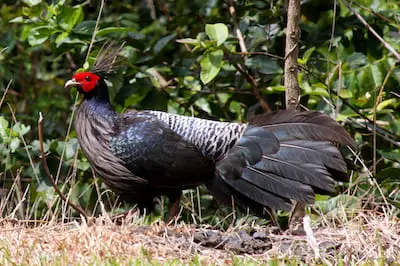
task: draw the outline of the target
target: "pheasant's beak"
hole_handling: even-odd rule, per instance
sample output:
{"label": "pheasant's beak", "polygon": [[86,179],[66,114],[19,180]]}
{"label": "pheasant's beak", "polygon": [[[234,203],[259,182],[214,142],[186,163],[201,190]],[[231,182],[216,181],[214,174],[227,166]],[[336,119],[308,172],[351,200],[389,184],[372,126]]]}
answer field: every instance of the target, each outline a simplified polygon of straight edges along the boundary
{"label": "pheasant's beak", "polygon": [[74,78],[70,80],[69,80],[65,83],[64,88],[69,88],[75,86],[75,87],[79,87],[81,86],[80,82],[77,82]]}

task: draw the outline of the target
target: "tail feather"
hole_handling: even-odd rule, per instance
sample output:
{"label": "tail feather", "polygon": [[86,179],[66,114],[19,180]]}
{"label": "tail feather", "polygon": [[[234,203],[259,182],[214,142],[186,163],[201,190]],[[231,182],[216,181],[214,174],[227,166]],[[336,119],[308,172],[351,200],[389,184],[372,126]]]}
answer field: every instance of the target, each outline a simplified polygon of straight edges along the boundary
{"label": "tail feather", "polygon": [[355,147],[354,140],[349,135],[343,127],[334,120],[327,116],[321,113],[313,111],[300,112],[293,110],[288,110],[286,111],[280,111],[273,113],[264,114],[256,116],[249,121],[249,124],[263,127],[268,132],[272,133],[281,141],[293,140],[298,139],[327,141],[334,142]]}
{"label": "tail feather", "polygon": [[301,162],[295,162],[285,161],[275,157],[271,156],[263,156],[262,160],[253,166],[253,167],[262,171],[269,171],[275,173],[281,177],[301,182],[301,183],[322,189],[330,192],[334,190],[335,182],[330,175],[326,168],[323,166],[311,163]]}
{"label": "tail feather", "polygon": [[273,156],[281,158],[282,160],[295,161],[306,161],[313,162],[316,164],[324,165],[329,168],[337,170],[337,171],[346,172],[347,169],[346,164],[339,150],[329,142],[323,141],[311,141],[296,140],[292,141],[288,141],[281,143],[279,152]]}
{"label": "tail feather", "polygon": [[255,164],[262,159],[263,154],[267,154],[276,153],[279,149],[279,140],[272,134],[263,130],[262,128],[249,126],[246,130],[236,146],[232,148],[225,158],[217,164],[217,170],[220,175],[230,179],[240,178],[243,169],[248,165]]}
{"label": "tail feather", "polygon": [[225,203],[233,198],[238,206],[245,208],[249,208],[256,214],[260,215],[267,208],[290,210],[291,206],[291,199],[308,203],[313,203],[316,192],[326,194],[334,191],[337,180],[346,179],[346,164],[340,152],[333,143],[348,145],[354,147],[354,141],[338,123],[327,116],[317,112],[280,111],[275,113],[259,115],[249,121],[249,126],[236,146],[232,148],[226,157],[217,163],[216,178],[206,185],[214,196]]}
{"label": "tail feather", "polygon": [[234,189],[244,196],[261,205],[266,206],[274,206],[274,208],[285,210],[290,210],[291,206],[291,203],[289,199],[280,196],[272,193],[253,185],[254,184],[250,183],[243,179],[232,180],[230,179],[225,179],[226,183]]}
{"label": "tail feather", "polygon": [[252,184],[262,189],[273,193],[281,196],[285,198],[290,198],[294,200],[302,201],[308,203],[314,203],[314,193],[313,189],[309,186],[305,185],[300,182],[288,179],[281,178],[281,176],[272,173],[266,172],[261,171],[253,167],[248,167],[243,171],[242,178]]}

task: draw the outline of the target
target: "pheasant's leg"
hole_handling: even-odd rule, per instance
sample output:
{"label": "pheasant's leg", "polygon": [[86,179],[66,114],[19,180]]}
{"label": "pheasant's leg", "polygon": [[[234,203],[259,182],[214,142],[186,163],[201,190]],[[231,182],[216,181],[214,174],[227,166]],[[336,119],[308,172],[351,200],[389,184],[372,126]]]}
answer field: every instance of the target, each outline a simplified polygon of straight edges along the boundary
{"label": "pheasant's leg", "polygon": [[171,203],[169,210],[167,219],[167,223],[169,224],[178,216],[180,208],[180,205],[181,191],[180,191],[176,194],[168,196],[169,199]]}

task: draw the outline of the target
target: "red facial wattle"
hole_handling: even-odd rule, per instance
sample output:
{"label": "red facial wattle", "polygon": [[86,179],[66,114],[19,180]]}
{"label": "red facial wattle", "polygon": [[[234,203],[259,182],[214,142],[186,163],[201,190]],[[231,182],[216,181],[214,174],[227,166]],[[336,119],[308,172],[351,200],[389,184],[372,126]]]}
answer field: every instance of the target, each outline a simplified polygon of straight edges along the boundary
{"label": "red facial wattle", "polygon": [[80,83],[80,86],[83,92],[89,92],[93,90],[96,86],[97,81],[101,78],[97,75],[90,72],[80,72],[82,73],[78,73],[73,76],[73,80]]}

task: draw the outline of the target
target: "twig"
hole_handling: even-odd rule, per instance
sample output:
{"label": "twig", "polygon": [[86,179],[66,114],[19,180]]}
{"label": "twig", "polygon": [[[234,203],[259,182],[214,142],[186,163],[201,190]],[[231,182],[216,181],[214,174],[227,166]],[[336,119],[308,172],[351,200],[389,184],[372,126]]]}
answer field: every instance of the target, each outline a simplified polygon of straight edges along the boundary
{"label": "twig", "polygon": [[382,43],[387,50],[389,50],[396,58],[398,63],[399,61],[400,63],[400,54],[377,33],[364,19],[356,10],[351,7],[351,6],[347,1],[343,0],[342,1],[343,3],[359,20],[378,40]]}
{"label": "twig", "polygon": [[[259,88],[255,80],[241,65],[237,64],[234,65],[237,70],[244,75],[246,79],[250,84],[253,89],[253,93],[257,99],[264,110],[268,112],[271,112],[271,108],[269,106],[265,101],[262,96]],[[238,25],[236,17],[236,13],[233,2],[232,0],[228,0],[229,7],[229,11],[233,19],[236,34],[239,41],[239,45],[241,50],[241,55],[248,55],[247,49],[244,40],[243,36]]]}
{"label": "twig", "polygon": [[89,56],[98,30],[98,26],[103,9],[104,8],[105,0],[102,0],[101,3],[100,9],[98,15],[95,26],[92,36],[89,46],[87,54],[85,61],[86,63],[88,60]]}
{"label": "twig", "polygon": [[377,164],[376,157],[376,118],[377,106],[382,96],[383,90],[391,74],[396,66],[396,64],[393,64],[386,75],[381,87],[373,109],[373,166],[373,171],[374,177],[376,174],[376,162]]}
{"label": "twig", "polygon": [[303,217],[303,227],[306,234],[306,239],[311,248],[313,249],[314,253],[315,259],[318,260],[321,258],[320,251],[317,241],[314,235],[313,231],[311,227],[310,221],[310,217],[307,215]]}
{"label": "twig", "polygon": [[6,96],[10,86],[12,85],[10,84],[14,81],[12,80],[10,80],[6,87],[2,97],[0,101],[0,109]]}
{"label": "twig", "polygon": [[40,146],[41,157],[44,170],[46,175],[52,184],[53,187],[56,192],[63,201],[69,206],[83,216],[86,222],[88,222],[88,216],[81,206],[76,204],[71,201],[61,192],[57,186],[52,174],[51,174],[47,164],[46,157],[44,150],[43,131],[43,117],[41,112],[39,112],[38,127],[38,131]]}
{"label": "twig", "polygon": [[[76,107],[76,103],[78,100],[78,96],[79,94],[77,92],[75,99],[74,106],[73,104],[72,114],[69,122],[67,131],[66,136],[64,139],[64,143],[68,141],[66,140],[69,140],[69,136],[72,126],[73,118],[75,113]],[[63,150],[62,148],[61,156],[59,160],[59,163],[55,179],[57,183],[61,172],[63,161],[63,160],[67,145],[64,145]],[[78,146],[77,153],[79,148]]]}
{"label": "twig", "polygon": [[[31,155],[29,151],[29,148],[25,139],[23,135],[21,135],[20,138],[22,142],[31,166],[33,170],[34,175],[38,183],[39,181],[39,174],[35,166],[34,168],[34,163]],[[18,122],[15,113],[11,105],[7,102],[10,112],[12,116],[13,121],[16,125]]]}
{"label": "twig", "polygon": [[334,0],[333,7],[333,18],[331,30],[331,37],[329,42],[329,46],[328,50],[331,51],[334,41],[334,37],[336,21],[337,5],[336,0]]}
{"label": "twig", "polygon": [[239,43],[240,48],[243,53],[247,53],[247,50],[242,33],[241,32],[237,21],[235,8],[234,5],[233,0],[228,0],[229,7],[229,11],[233,19],[233,22],[235,30]]}
{"label": "twig", "polygon": [[358,3],[354,2],[351,2],[355,5],[366,11],[370,12],[374,15],[378,17],[380,19],[388,23],[394,23],[395,25],[396,21],[394,22],[388,18],[378,13],[371,8],[366,7]]}
{"label": "twig", "polygon": [[[377,129],[385,133],[379,133],[377,132],[379,136],[392,143],[395,145],[400,147],[400,143],[396,142],[394,139],[400,139],[400,136],[387,129],[384,128],[377,125]],[[345,105],[367,122],[373,124],[373,119],[369,118],[353,106],[344,98],[339,95],[336,96],[343,102],[344,106]],[[328,81],[326,81],[322,80],[319,76],[312,72],[307,68],[301,65],[299,65],[300,69],[308,74],[319,80],[321,84],[322,84],[329,89],[329,82],[330,78],[327,78]],[[347,118],[347,120],[353,121],[362,126],[361,123],[351,118]],[[392,94],[400,98],[400,94],[398,94],[394,92],[389,92]],[[368,126],[365,126],[365,129],[372,132],[372,129],[368,128]],[[338,68],[338,65],[335,67]],[[394,138],[390,139],[389,137]]]}
{"label": "twig", "polygon": [[280,60],[284,61],[285,58],[271,53],[265,52],[231,52],[229,53],[243,55],[245,56],[250,55],[260,55],[267,56]]}
{"label": "twig", "polygon": [[253,90],[253,93],[256,98],[259,102],[261,106],[265,111],[270,112],[271,112],[271,108],[269,106],[265,101],[261,94],[261,92],[253,76],[250,75],[247,71],[243,69],[241,65],[237,64],[234,64],[234,66],[239,72],[243,74],[251,86]]}

